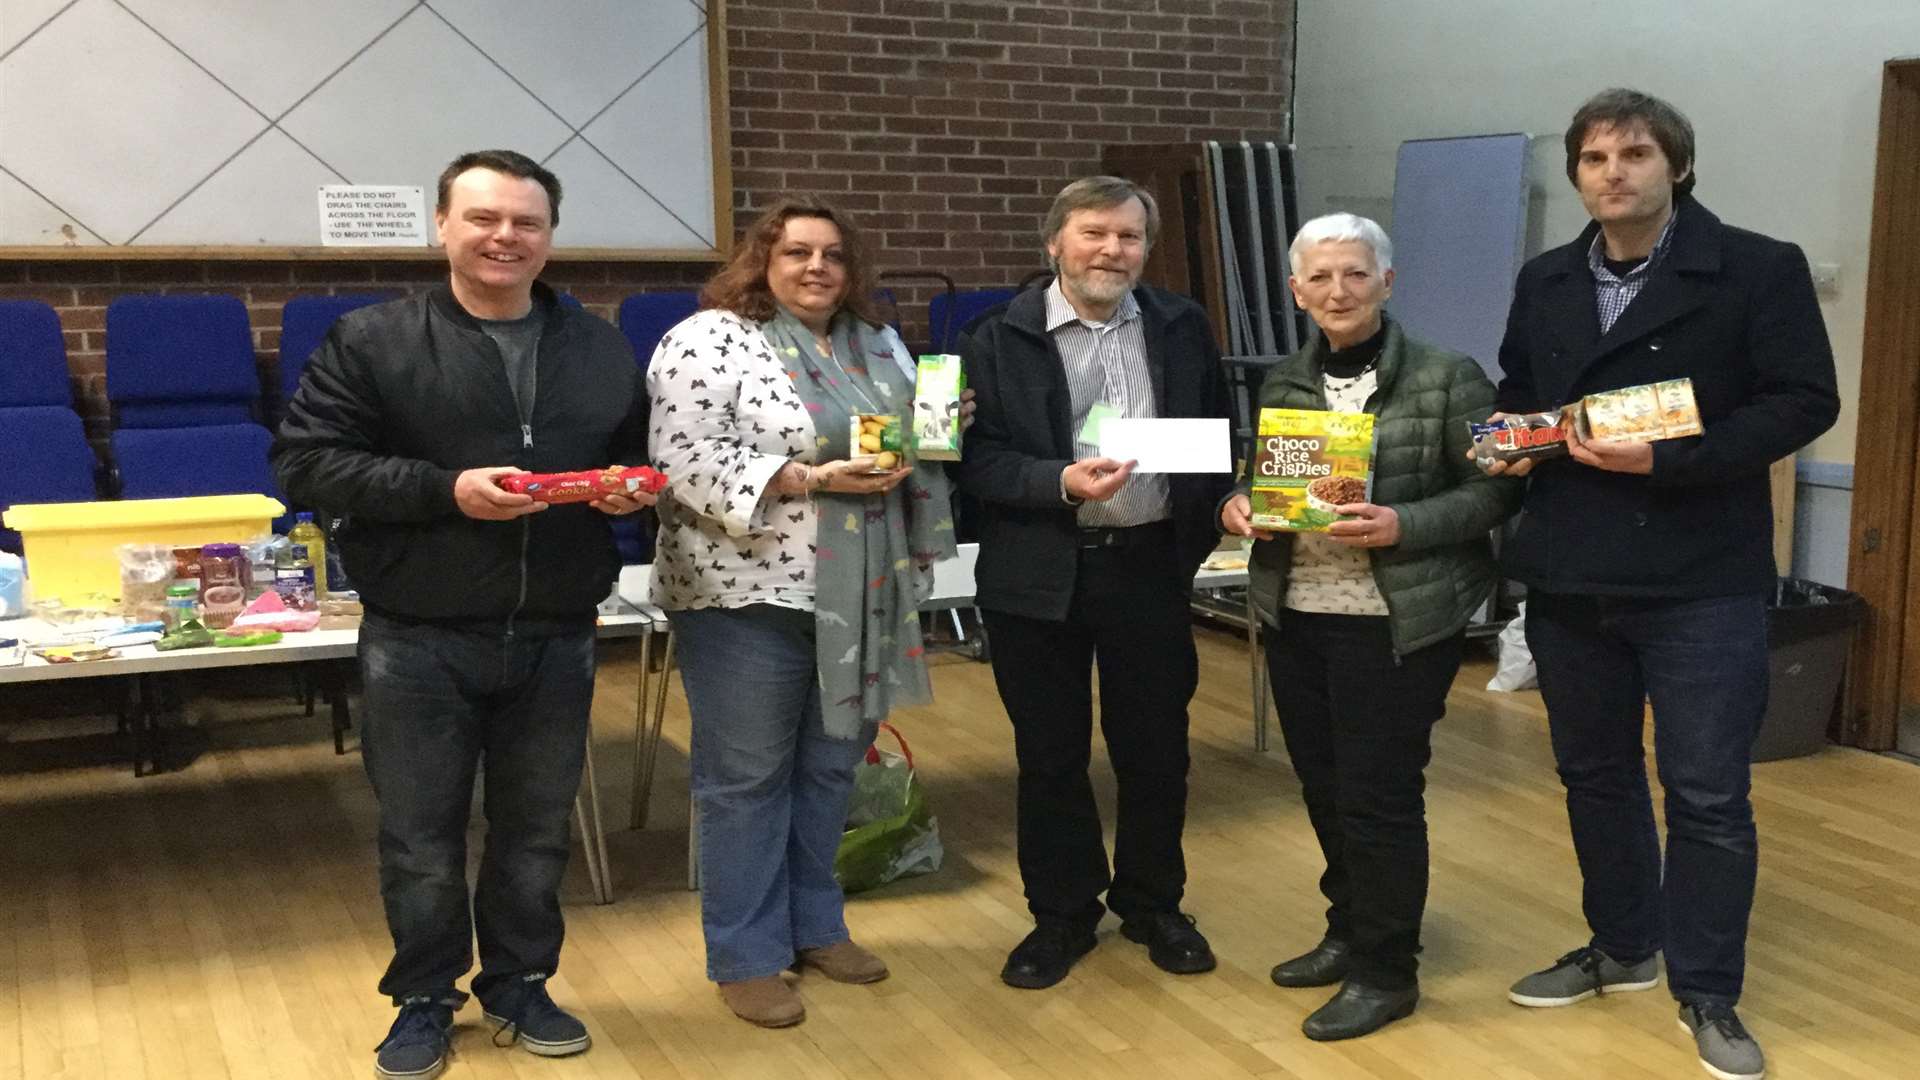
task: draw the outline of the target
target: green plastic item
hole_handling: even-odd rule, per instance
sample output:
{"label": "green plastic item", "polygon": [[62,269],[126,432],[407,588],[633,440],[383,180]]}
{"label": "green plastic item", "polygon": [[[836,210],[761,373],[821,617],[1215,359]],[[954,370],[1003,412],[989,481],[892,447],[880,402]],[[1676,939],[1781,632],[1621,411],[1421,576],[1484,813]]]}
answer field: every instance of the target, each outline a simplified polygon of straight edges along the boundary
{"label": "green plastic item", "polygon": [[239,633],[229,632],[217,635],[212,643],[219,647],[245,647],[270,644],[280,641],[284,634],[277,630],[257,630]]}
{"label": "green plastic item", "polygon": [[[834,872],[845,893],[858,893],[904,877],[937,871],[944,855],[937,822],[930,811],[909,757],[881,751],[857,767],[850,803],[848,825],[836,853]],[[881,725],[891,733],[892,725]]]}
{"label": "green plastic item", "polygon": [[214,644],[214,636],[198,619],[187,619],[178,626],[166,633],[154,646],[155,650],[166,651],[193,648],[206,647]]}

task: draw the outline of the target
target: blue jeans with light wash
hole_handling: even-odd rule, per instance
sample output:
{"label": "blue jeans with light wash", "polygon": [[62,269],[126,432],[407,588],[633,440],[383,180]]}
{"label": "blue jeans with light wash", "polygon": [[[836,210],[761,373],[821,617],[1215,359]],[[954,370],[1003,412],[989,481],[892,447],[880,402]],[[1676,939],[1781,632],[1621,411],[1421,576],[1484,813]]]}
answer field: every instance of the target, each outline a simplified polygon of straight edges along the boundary
{"label": "blue jeans with light wash", "polygon": [[813,614],[769,605],[670,612],[691,718],[691,780],[697,822],[702,921],[710,980],[736,982],[777,974],[792,964],[798,951],[836,944],[849,938],[843,915],[844,895],[832,872],[857,766],[875,734],[871,725],[852,741],[829,737],[822,726]]}
{"label": "blue jeans with light wash", "polygon": [[[465,1000],[454,984],[471,966],[476,935],[482,971],[471,983],[483,1003],[492,989],[527,973],[554,974],[565,930],[558,895],[569,853],[569,814],[580,785],[595,678],[594,632],[591,621],[510,627],[503,622],[450,626],[390,618],[369,612],[360,630],[358,651],[365,685],[361,737],[364,763],[379,805],[379,884],[395,952],[378,988],[396,1002],[420,994],[455,1003]],[[467,880],[467,828],[476,775],[483,769],[487,829],[478,878],[470,895]]]}
{"label": "blue jeans with light wash", "polygon": [[[1622,963],[1634,963],[1664,949],[1670,994],[1695,1005],[1735,1004],[1743,990],[1744,949],[1757,875],[1757,835],[1749,793],[1751,752],[1766,706],[1768,687],[1767,615],[1764,593],[1685,599],[1553,594],[1535,590],[1530,593],[1524,628],[1534,656],[1583,882],[1583,907],[1596,947]],[[1643,746],[1644,704],[1652,705],[1656,767],[1665,792],[1666,848],[1663,859],[1647,782]]]}

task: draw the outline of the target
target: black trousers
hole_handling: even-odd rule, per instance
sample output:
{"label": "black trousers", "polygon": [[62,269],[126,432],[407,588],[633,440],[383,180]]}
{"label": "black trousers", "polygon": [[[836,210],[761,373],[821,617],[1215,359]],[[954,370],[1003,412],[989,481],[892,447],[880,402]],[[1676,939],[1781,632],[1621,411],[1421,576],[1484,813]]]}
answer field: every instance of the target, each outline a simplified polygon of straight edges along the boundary
{"label": "black trousers", "polygon": [[[1066,621],[1039,620],[987,610],[996,683],[1014,730],[1018,774],[1018,858],[1030,910],[1038,921],[1094,926],[1104,914],[1100,894],[1120,917],[1179,909],[1186,871],[1181,844],[1188,784],[1187,707],[1197,686],[1198,670],[1189,609],[1190,580],[1182,578],[1172,552],[1170,527],[1144,526],[1143,540],[1123,546],[1081,548],[1073,601]],[[1089,772],[1092,719],[1092,671],[1098,665],[1102,729],[1117,782],[1117,823],[1111,876]]]}
{"label": "black trousers", "polygon": [[1429,854],[1424,805],[1424,768],[1430,759],[1431,726],[1444,714],[1446,697],[1462,660],[1463,634],[1395,659],[1386,617],[1324,614],[1284,610],[1278,627],[1266,626],[1266,651],[1280,725],[1326,865],[1319,886],[1328,900],[1327,936],[1350,943],[1355,958],[1351,979],[1368,986],[1397,990],[1414,984],[1429,874]]}

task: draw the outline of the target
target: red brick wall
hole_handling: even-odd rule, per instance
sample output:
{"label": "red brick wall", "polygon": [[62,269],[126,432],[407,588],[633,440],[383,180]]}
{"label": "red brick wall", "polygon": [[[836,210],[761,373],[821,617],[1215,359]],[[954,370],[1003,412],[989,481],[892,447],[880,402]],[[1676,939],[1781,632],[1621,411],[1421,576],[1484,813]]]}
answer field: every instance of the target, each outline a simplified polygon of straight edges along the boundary
{"label": "red brick wall", "polygon": [[[726,0],[736,224],[785,191],[817,191],[855,212],[874,240],[882,269],[941,269],[966,288],[1010,284],[1042,265],[1036,232],[1053,193],[1070,179],[1095,172],[1105,145],[1250,138],[1286,139],[1294,0],[1055,0],[1003,3],[944,0]],[[61,312],[79,406],[97,442],[105,433],[104,310],[112,296],[130,291],[221,291],[241,296],[249,305],[265,380],[277,356],[279,307],[293,293],[405,288],[441,278],[436,262],[150,262],[130,261],[0,263],[0,296],[42,298]],[[559,262],[545,276],[609,318],[619,300],[635,291],[696,287],[713,268],[707,264]],[[908,340],[923,336],[925,289],[901,288]]]}

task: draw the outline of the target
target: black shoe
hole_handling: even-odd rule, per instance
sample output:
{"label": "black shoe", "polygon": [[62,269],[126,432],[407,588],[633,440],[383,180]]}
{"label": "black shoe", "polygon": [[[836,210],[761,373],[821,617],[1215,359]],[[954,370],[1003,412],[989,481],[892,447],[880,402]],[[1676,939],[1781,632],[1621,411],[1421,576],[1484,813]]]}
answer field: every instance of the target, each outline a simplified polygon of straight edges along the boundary
{"label": "black shoe", "polygon": [[582,1022],[554,1004],[545,987],[546,974],[532,973],[512,980],[489,994],[482,1002],[484,1019],[496,1025],[494,1041],[497,1046],[510,1046],[516,1039],[528,1052],[545,1057],[569,1056],[589,1049],[591,1037]]}
{"label": "black shoe", "polygon": [[1002,982],[1014,987],[1028,989],[1043,989],[1054,985],[1066,976],[1074,963],[1098,944],[1093,930],[1050,923],[1040,925],[1011,951],[1001,973]]}
{"label": "black shoe", "polygon": [[1324,1005],[1306,1018],[1302,1025],[1303,1034],[1314,1041],[1336,1041],[1364,1036],[1412,1013],[1419,998],[1417,985],[1401,990],[1381,990],[1349,981]]}
{"label": "black shoe", "polygon": [[1280,987],[1299,988],[1330,986],[1343,982],[1349,974],[1352,964],[1350,947],[1346,942],[1329,937],[1323,939],[1312,951],[1277,964],[1271,971],[1271,981]]}
{"label": "black shoe", "polygon": [[383,1080],[434,1080],[445,1068],[450,1046],[450,1033],[454,1009],[448,1002],[424,994],[405,999],[387,1036],[376,1049],[375,1075]]}
{"label": "black shoe", "polygon": [[1194,917],[1177,911],[1139,915],[1122,921],[1121,934],[1129,940],[1148,946],[1150,960],[1160,968],[1173,974],[1194,974],[1213,970],[1217,962],[1205,937],[1197,930]]}

